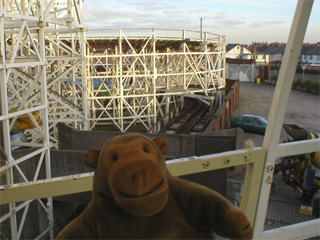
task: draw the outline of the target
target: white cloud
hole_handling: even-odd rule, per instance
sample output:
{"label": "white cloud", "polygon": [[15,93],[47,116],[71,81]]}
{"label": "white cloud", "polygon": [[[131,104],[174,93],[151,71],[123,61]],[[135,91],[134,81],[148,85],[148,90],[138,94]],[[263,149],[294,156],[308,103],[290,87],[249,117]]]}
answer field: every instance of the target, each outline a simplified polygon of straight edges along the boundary
{"label": "white cloud", "polygon": [[[267,1],[261,0],[247,0],[243,1],[233,0],[204,0],[200,1],[182,0],[112,0],[108,1],[100,0],[86,0],[84,3],[84,22],[88,28],[111,28],[115,29],[132,28],[156,28],[190,30],[199,30],[200,24],[200,18],[203,18],[203,30],[220,34],[233,39],[237,42],[245,42],[257,41],[263,36],[265,40],[274,39],[274,41],[286,41],[289,30],[296,5],[296,1],[288,0],[271,0]],[[317,30],[320,20],[320,9],[318,0],[315,4],[310,21],[306,41],[320,41],[319,34]]]}

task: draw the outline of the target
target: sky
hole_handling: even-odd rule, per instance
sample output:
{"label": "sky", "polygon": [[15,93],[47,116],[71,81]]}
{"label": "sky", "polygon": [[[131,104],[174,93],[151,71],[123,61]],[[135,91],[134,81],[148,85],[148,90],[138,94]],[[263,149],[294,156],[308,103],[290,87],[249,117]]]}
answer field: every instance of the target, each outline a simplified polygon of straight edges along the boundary
{"label": "sky", "polygon": [[[249,44],[253,42],[287,42],[290,29],[295,10],[298,0],[191,0],[84,0],[84,23],[88,29],[121,29],[144,28],[153,28],[187,30],[200,30],[200,20],[202,17],[202,30],[208,32],[226,36],[226,43],[236,43]],[[309,43],[313,43],[320,42],[320,0],[315,0],[313,6],[304,42]]]}

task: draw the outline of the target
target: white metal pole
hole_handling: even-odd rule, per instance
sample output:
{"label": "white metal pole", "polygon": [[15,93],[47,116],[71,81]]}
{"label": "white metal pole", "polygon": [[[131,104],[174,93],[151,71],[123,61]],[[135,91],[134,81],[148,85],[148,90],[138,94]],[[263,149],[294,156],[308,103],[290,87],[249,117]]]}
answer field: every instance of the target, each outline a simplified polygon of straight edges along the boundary
{"label": "white metal pole", "polygon": [[[183,45],[182,51],[183,49],[183,84],[182,88],[185,92],[186,88],[187,76],[186,72],[187,64],[186,46],[186,32],[187,31],[183,30],[183,34],[182,36],[183,40],[182,47]],[[181,110],[184,105],[185,99],[183,95],[181,98],[182,99],[181,102],[181,106],[180,104]],[[178,108],[177,109],[178,111]],[[179,110],[180,112],[180,109]],[[178,112],[177,113],[178,115]]]}
{"label": "white metal pole", "polygon": [[202,39],[202,23],[203,19],[201,17],[200,19],[200,39]]}
{"label": "white metal pole", "polygon": [[[0,68],[0,96],[1,102],[0,111],[0,115],[4,116],[8,115],[8,102],[7,89],[8,85],[7,84],[8,80],[7,69],[5,68]],[[4,145],[4,151],[6,155],[6,160],[8,164],[13,161],[11,154],[10,134],[10,130],[9,119],[7,118],[2,121],[3,141]],[[0,29],[2,34],[0,36],[0,64],[5,64],[6,60],[5,56],[6,56],[5,48],[6,42],[4,31],[4,18],[2,17],[0,19]],[[11,234],[12,239],[16,239],[18,236],[17,227],[17,223],[16,214],[11,214],[10,218]],[[9,168],[6,172],[7,184],[14,184],[13,173],[12,168]],[[9,203],[9,209],[10,213],[15,213],[16,209],[15,203]],[[0,12],[2,16],[4,13],[3,10],[3,2],[0,2]]]}
{"label": "white metal pole", "polygon": [[[82,86],[82,104],[84,119],[84,128],[85,130],[89,130],[90,126],[89,114],[88,93],[87,74],[86,69],[87,71],[86,64],[86,47],[85,34],[85,30],[81,29],[79,35],[80,33],[80,39],[79,37],[80,42],[80,46],[81,64],[81,74],[82,82],[81,80]],[[82,6],[82,1],[79,1],[81,6]],[[82,17],[82,11],[80,11],[81,15],[81,19]]]}
{"label": "white metal pole", "polygon": [[221,49],[223,53],[222,54],[222,60],[223,58],[222,63],[223,61],[222,72],[223,70],[222,77],[225,85],[226,83],[226,70],[227,72],[226,63],[226,49],[225,38],[225,34],[223,37],[219,37],[219,41],[220,47],[222,43],[223,45],[222,49]]}
{"label": "white metal pole", "polygon": [[273,170],[279,147],[280,136],[283,122],[295,72],[301,50],[309,18],[313,3],[313,0],[299,0],[297,5],[288,39],[282,64],[279,75],[278,80],[273,99],[269,116],[267,129],[263,144],[263,148],[267,149],[267,155],[265,163],[265,169],[263,176],[262,185],[261,185],[256,218],[254,226],[254,239],[261,239],[264,225],[268,201],[273,174]]}
{"label": "white metal pole", "polygon": [[[43,145],[45,148],[45,170],[47,179],[51,179],[51,174],[50,151],[50,136],[49,129],[48,108],[49,106],[47,89],[46,66],[46,51],[45,44],[46,46],[45,39],[45,30],[46,24],[40,21],[39,26],[39,36],[38,34],[39,41],[39,51],[42,63],[42,66],[39,66],[41,73],[41,93],[40,91],[41,97],[41,104],[46,107],[42,110],[41,118],[43,122]],[[52,197],[47,197],[47,216],[49,228],[51,228],[49,232],[50,239],[54,239],[53,230],[54,221],[53,216],[53,202]],[[43,18],[43,11],[42,4],[38,3],[39,17],[41,21]]]}
{"label": "white metal pole", "polygon": [[[153,91],[153,110],[152,108],[153,122],[151,123],[149,123],[149,127],[153,125],[153,126],[157,127],[156,123],[157,121],[157,107],[156,100],[157,102],[156,96],[156,92],[157,76],[156,59],[156,31],[154,28],[152,33],[153,39],[153,46],[152,44],[153,48],[152,50],[153,54]],[[154,129],[155,133],[156,132],[160,129]],[[150,113],[151,115],[151,112]]]}
{"label": "white metal pole", "polygon": [[[169,75],[170,70],[169,67],[169,55],[167,55],[165,60],[166,64],[165,68],[166,70],[166,78],[165,76],[166,82],[166,90],[170,90],[171,80],[170,76]],[[164,96],[165,100],[165,114],[169,114],[169,111],[170,113],[170,96]],[[164,119],[165,123],[169,122],[170,118],[170,116],[169,115],[165,118],[167,119]],[[167,47],[167,53],[171,52],[170,51],[170,48]],[[158,131],[161,129],[159,128],[156,130]],[[161,108],[161,105],[159,105],[159,108]],[[174,56],[171,57],[174,58]]]}
{"label": "white metal pole", "polygon": [[121,132],[124,132],[124,127],[123,110],[123,97],[124,99],[123,90],[123,67],[122,50],[123,52],[122,45],[122,32],[123,31],[119,30],[119,75],[120,93],[120,97],[119,102],[118,104],[120,105],[118,111],[120,111],[119,113],[119,117]]}
{"label": "white metal pole", "polygon": [[227,73],[225,73],[226,75],[227,80],[229,77],[228,73],[229,75],[228,70],[229,72],[228,67],[229,67],[227,62],[225,66],[226,66],[225,70],[226,68],[225,72]]}
{"label": "white metal pole", "polygon": [[209,62],[208,59],[208,53],[207,49],[208,51],[207,44],[207,32],[205,32],[204,35],[204,50],[203,48],[204,56],[204,67],[205,72],[204,76],[205,88],[208,88],[208,69],[211,69],[209,68],[208,67]]}
{"label": "white metal pole", "polygon": [[251,68],[252,68],[251,74],[252,74],[251,80],[253,83],[255,78],[254,73],[254,65],[252,62]]}

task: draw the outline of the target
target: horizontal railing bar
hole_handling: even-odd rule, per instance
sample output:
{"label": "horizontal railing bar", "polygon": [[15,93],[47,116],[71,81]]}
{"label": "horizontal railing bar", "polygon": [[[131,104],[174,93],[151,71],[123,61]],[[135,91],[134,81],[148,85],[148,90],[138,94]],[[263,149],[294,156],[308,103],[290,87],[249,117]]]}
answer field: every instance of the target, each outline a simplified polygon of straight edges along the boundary
{"label": "horizontal railing bar", "polygon": [[287,226],[263,232],[263,239],[302,239],[309,238],[315,236],[319,236],[320,232],[319,228],[320,224],[320,218],[309,221],[300,223]]}
{"label": "horizontal railing bar", "polygon": [[279,149],[278,147],[277,153],[278,157],[290,156],[297,155],[314,152],[320,151],[320,138],[316,139],[314,139],[299,141],[290,142],[286,143],[279,144]]}
{"label": "horizontal railing bar", "polygon": [[173,176],[179,176],[213,170],[231,167],[252,163],[253,163],[261,158],[262,162],[266,153],[266,150],[258,147],[251,151],[249,151],[244,149],[240,150],[225,152],[217,154],[205,155],[200,157],[194,156],[194,157],[178,159],[167,161],[167,165],[170,172]]}
{"label": "horizontal railing bar", "polygon": [[93,182],[93,173],[87,173],[83,174],[71,175],[68,176],[28,182],[21,183],[5,186],[0,186],[0,205],[7,204],[13,202],[19,202],[34,199],[39,199],[49,197],[59,196],[66,195],[83,192],[91,191]]}
{"label": "horizontal railing bar", "polygon": [[[54,178],[14,184],[0,187],[0,197],[1,201],[0,204],[7,204],[13,202],[19,202],[34,199],[59,196],[89,191],[92,191],[92,179],[93,173],[85,173],[83,174],[71,175],[63,177]],[[258,160],[258,158],[264,159],[261,156],[265,155],[266,151],[261,148],[255,148],[254,150],[250,151],[244,149],[231,152],[227,152],[202,156],[198,157],[185,158],[167,161],[167,166],[170,172],[174,176],[178,176],[208,171],[251,163]]]}

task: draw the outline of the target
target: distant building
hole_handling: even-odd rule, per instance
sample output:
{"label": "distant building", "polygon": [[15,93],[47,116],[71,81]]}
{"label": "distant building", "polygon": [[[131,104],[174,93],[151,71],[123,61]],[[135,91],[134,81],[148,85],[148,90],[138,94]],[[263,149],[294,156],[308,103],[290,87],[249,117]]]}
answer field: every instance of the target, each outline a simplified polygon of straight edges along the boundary
{"label": "distant building", "polygon": [[315,67],[320,67],[320,47],[318,46],[312,46],[308,47],[304,47],[302,48],[300,60],[301,64],[305,64],[310,67],[314,66]]}
{"label": "distant building", "polygon": [[248,59],[243,57],[248,54],[252,54],[251,53],[247,48],[242,46],[242,45],[236,43],[234,44],[228,44],[226,47],[226,58],[235,59]]}
{"label": "distant building", "polygon": [[256,45],[251,45],[248,49],[250,52],[250,54],[248,54],[245,56],[243,57],[246,59],[254,59],[255,63],[258,64],[266,65],[269,64],[270,60],[270,58],[269,54],[264,53],[265,47],[256,47]]}
{"label": "distant building", "polygon": [[270,59],[270,62],[282,62],[283,56],[284,56],[285,46],[278,47],[274,46],[271,46],[266,49],[265,49],[264,53],[269,55]]}
{"label": "distant building", "polygon": [[228,44],[226,47],[226,58],[236,59],[240,58],[241,54],[241,45],[239,44]]}
{"label": "distant building", "polygon": [[[261,43],[254,43],[247,47],[238,43],[228,44],[226,47],[226,58],[231,59],[243,59],[248,60],[253,59],[256,64],[268,65],[270,63],[281,63],[284,55],[286,44],[277,42],[269,44],[265,42]],[[310,67],[315,66],[320,67],[320,43],[315,44],[304,44],[301,53],[299,60],[300,64],[305,64]]]}
{"label": "distant building", "polygon": [[[263,81],[271,82],[272,75],[275,72],[279,71],[284,55],[286,44],[277,42],[272,43],[262,42],[255,42],[248,46],[243,45],[236,43],[227,45],[226,48],[227,77],[230,79],[238,79],[241,81],[256,81],[254,80],[257,76]],[[303,67],[303,70],[320,70],[320,43],[312,44],[304,43],[299,60],[299,65]]]}

